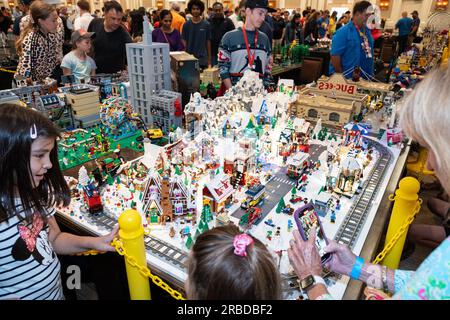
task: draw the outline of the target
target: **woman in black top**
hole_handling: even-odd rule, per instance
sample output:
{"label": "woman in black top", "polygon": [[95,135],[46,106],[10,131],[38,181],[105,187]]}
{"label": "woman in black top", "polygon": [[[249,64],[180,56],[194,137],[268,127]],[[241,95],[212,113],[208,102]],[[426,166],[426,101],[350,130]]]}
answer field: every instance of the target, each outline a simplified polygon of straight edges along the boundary
{"label": "woman in black top", "polygon": [[286,26],[284,41],[285,44],[291,44],[295,39],[297,43],[298,44],[303,44],[304,40],[301,22],[301,15],[299,14],[295,14],[292,18],[291,20]]}
{"label": "woman in black top", "polygon": [[315,45],[319,36],[318,33],[318,26],[317,21],[320,14],[317,10],[316,12],[312,13],[308,19],[305,25],[304,31],[305,43],[311,45]]}

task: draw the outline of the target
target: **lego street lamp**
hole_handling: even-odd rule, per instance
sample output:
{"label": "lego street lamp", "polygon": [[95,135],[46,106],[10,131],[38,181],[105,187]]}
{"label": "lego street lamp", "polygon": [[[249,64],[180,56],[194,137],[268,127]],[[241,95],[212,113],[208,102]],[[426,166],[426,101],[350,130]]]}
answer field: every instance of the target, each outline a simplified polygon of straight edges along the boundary
{"label": "lego street lamp", "polygon": [[448,2],[447,0],[437,0],[436,3],[436,10],[444,11],[447,10]]}
{"label": "lego street lamp", "polygon": [[388,10],[389,8],[390,3],[389,0],[381,0],[379,6],[381,10]]}

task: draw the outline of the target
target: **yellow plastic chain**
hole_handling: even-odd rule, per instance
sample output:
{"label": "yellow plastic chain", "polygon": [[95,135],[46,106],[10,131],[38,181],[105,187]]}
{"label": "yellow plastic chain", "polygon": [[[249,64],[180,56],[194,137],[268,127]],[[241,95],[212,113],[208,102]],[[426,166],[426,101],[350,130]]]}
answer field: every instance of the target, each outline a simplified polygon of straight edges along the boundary
{"label": "yellow plastic chain", "polygon": [[16,71],[8,70],[9,69],[0,68],[0,72],[3,72],[15,74]]}
{"label": "yellow plastic chain", "polygon": [[80,253],[74,254],[77,256],[85,256],[94,255],[103,254],[107,252],[95,250],[88,250],[90,251],[85,251]]}
{"label": "yellow plastic chain", "polygon": [[159,277],[151,273],[147,266],[142,266],[137,263],[135,258],[128,255],[121,241],[115,238],[111,244],[116,250],[118,254],[125,257],[130,265],[137,268],[143,276],[150,278],[154,284],[161,288],[170,294],[174,298],[178,300],[186,300],[181,293],[173,289]]}
{"label": "yellow plastic chain", "polygon": [[[382,261],[385,257],[390,251],[396,243],[400,237],[404,234],[409,227],[410,224],[414,221],[415,217],[420,210],[422,202],[422,199],[418,199],[416,207],[415,210],[406,218],[404,223],[403,224],[399,229],[395,235],[387,245],[385,245],[384,249],[380,252],[372,263],[377,264]],[[395,200],[392,194],[389,198],[390,202]]]}

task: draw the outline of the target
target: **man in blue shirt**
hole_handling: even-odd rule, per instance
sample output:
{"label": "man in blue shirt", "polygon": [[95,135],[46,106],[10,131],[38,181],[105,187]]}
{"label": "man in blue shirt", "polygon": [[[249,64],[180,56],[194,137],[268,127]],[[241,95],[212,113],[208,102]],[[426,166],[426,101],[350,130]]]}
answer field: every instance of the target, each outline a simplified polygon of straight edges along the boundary
{"label": "man in blue shirt", "polygon": [[362,73],[362,77],[366,79],[373,77],[374,71],[374,41],[370,31],[366,26],[367,20],[373,13],[373,8],[370,2],[366,1],[360,1],[355,4],[353,10],[353,16],[352,20],[334,34],[332,44],[331,52],[330,75],[337,73],[343,73],[346,78],[351,78],[353,69],[359,67]]}
{"label": "man in blue shirt", "polygon": [[399,34],[398,38],[399,46],[399,55],[404,52],[407,46],[408,40],[409,35],[412,30],[413,19],[409,18],[408,19],[408,15],[407,11],[402,13],[402,18],[398,20],[398,21],[395,26],[396,29],[399,29]]}

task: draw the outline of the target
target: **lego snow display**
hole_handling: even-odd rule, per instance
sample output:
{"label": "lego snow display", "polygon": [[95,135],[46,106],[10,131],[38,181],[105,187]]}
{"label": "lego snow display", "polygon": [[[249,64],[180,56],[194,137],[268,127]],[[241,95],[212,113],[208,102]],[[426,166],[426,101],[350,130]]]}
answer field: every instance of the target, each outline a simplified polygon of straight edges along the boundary
{"label": "lego snow display", "polygon": [[[186,128],[171,131],[170,145],[158,146],[146,137],[143,141],[144,155],[121,165],[115,176],[98,187],[103,210],[94,214],[89,214],[83,201],[74,197],[69,207],[57,210],[77,223],[90,228],[99,234],[106,234],[116,222],[119,214],[125,209],[134,208],[140,213],[146,233],[147,260],[151,267],[181,285],[187,277],[185,264],[189,249],[200,234],[217,225],[233,223],[262,241],[276,257],[283,280],[283,295],[285,299],[297,299],[301,294],[297,287],[290,285],[294,278],[286,252],[294,229],[292,215],[297,209],[309,203],[315,204],[321,211],[321,219],[325,232],[329,238],[349,245],[357,254],[361,250],[398,156],[401,150],[371,136],[346,134],[342,127],[328,126],[324,119],[316,119],[314,124],[287,112],[299,98],[298,92],[281,88],[269,93],[264,88],[257,74],[250,71],[222,96],[213,100],[202,98],[199,93],[194,93],[185,108]],[[342,298],[349,279],[326,274],[328,289],[335,298]],[[351,229],[346,220],[358,221],[356,228]],[[365,96],[357,96],[356,100],[364,103]],[[345,97],[349,105],[355,102]],[[95,178],[88,177],[95,184]]]}

